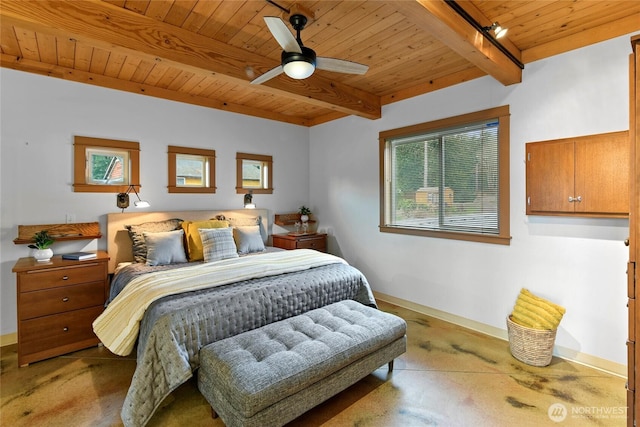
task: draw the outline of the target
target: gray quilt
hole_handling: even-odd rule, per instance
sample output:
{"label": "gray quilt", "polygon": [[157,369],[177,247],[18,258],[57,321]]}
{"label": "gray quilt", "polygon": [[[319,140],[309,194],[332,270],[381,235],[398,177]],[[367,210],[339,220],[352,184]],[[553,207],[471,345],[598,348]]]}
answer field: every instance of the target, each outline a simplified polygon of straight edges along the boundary
{"label": "gray quilt", "polygon": [[121,412],[125,427],[144,426],[164,399],[174,390],[190,378],[199,366],[199,350],[207,344],[342,300],[352,299],[371,306],[376,305],[370,286],[362,273],[352,266],[341,264],[333,264],[304,271],[244,281],[229,285],[165,297],[156,301],[149,307],[141,324],[137,353],[137,366]]}

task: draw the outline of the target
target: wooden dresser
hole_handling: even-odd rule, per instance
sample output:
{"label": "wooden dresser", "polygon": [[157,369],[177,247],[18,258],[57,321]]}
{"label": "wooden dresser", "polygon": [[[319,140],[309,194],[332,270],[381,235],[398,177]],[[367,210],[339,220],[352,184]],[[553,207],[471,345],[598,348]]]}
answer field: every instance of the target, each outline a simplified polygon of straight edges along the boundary
{"label": "wooden dresser", "polygon": [[106,252],[98,251],[97,258],[79,261],[73,260],[63,260],[60,255],[56,255],[48,262],[38,262],[32,257],[20,258],[11,270],[17,274],[18,355],[19,366],[25,366],[30,363],[96,345],[100,342],[92,331],[92,323],[101,313],[108,294],[108,256]]}
{"label": "wooden dresser", "polygon": [[322,233],[316,233],[312,234],[297,235],[287,234],[276,234],[272,235],[272,243],[274,247],[276,247],[290,250],[293,249],[314,249],[323,252],[327,252],[327,235]]}

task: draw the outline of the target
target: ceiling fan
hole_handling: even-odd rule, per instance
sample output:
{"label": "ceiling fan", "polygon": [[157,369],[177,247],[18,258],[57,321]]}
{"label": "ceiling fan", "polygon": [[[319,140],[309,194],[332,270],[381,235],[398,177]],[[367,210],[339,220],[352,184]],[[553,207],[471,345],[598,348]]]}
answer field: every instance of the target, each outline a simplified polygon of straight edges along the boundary
{"label": "ceiling fan", "polygon": [[368,66],[345,60],[323,57],[317,57],[315,51],[303,45],[300,34],[307,22],[307,18],[301,14],[292,14],[289,20],[298,35],[294,37],[280,17],[264,17],[266,23],[273,36],[283,49],[281,56],[281,64],[251,81],[251,84],[260,84],[273,78],[283,73],[294,79],[304,79],[312,75],[316,68],[323,70],[351,74],[364,74],[368,70]]}

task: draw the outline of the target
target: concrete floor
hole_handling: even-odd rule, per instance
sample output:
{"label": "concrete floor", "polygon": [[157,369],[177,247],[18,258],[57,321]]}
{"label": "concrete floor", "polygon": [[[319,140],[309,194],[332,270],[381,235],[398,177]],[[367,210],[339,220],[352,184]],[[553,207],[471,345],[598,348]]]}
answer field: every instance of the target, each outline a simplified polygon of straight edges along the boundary
{"label": "concrete floor", "polygon": [[[626,426],[626,402],[625,379],[554,357],[548,367],[534,367],[522,363],[511,356],[507,342],[380,301],[380,308],[403,317],[407,322],[408,351],[396,360],[393,373],[388,374],[386,365],[356,384],[295,420],[288,426],[403,426],[605,426]],[[23,368],[17,366],[17,349],[15,345],[1,348],[0,403],[0,426],[121,426],[120,410],[135,367],[135,358],[113,356],[106,348],[96,347],[35,363]],[[224,425],[220,419],[212,419],[209,406],[196,387],[193,377],[165,400],[148,425],[159,426],[220,427]]]}

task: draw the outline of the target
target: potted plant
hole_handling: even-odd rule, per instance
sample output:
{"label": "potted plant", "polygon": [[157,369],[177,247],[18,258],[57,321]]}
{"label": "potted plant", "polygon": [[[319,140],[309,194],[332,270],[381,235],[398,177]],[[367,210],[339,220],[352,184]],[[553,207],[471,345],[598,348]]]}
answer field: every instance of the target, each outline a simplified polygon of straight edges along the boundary
{"label": "potted plant", "polygon": [[309,220],[309,215],[312,213],[310,209],[303,205],[304,206],[301,206],[299,210],[299,214],[301,215],[300,220],[304,223],[308,222]]}
{"label": "potted plant", "polygon": [[53,255],[53,250],[49,247],[56,241],[48,234],[47,230],[42,230],[34,234],[33,239],[34,243],[28,245],[29,248],[36,249],[33,253],[34,258],[39,262],[45,262],[50,260]]}

